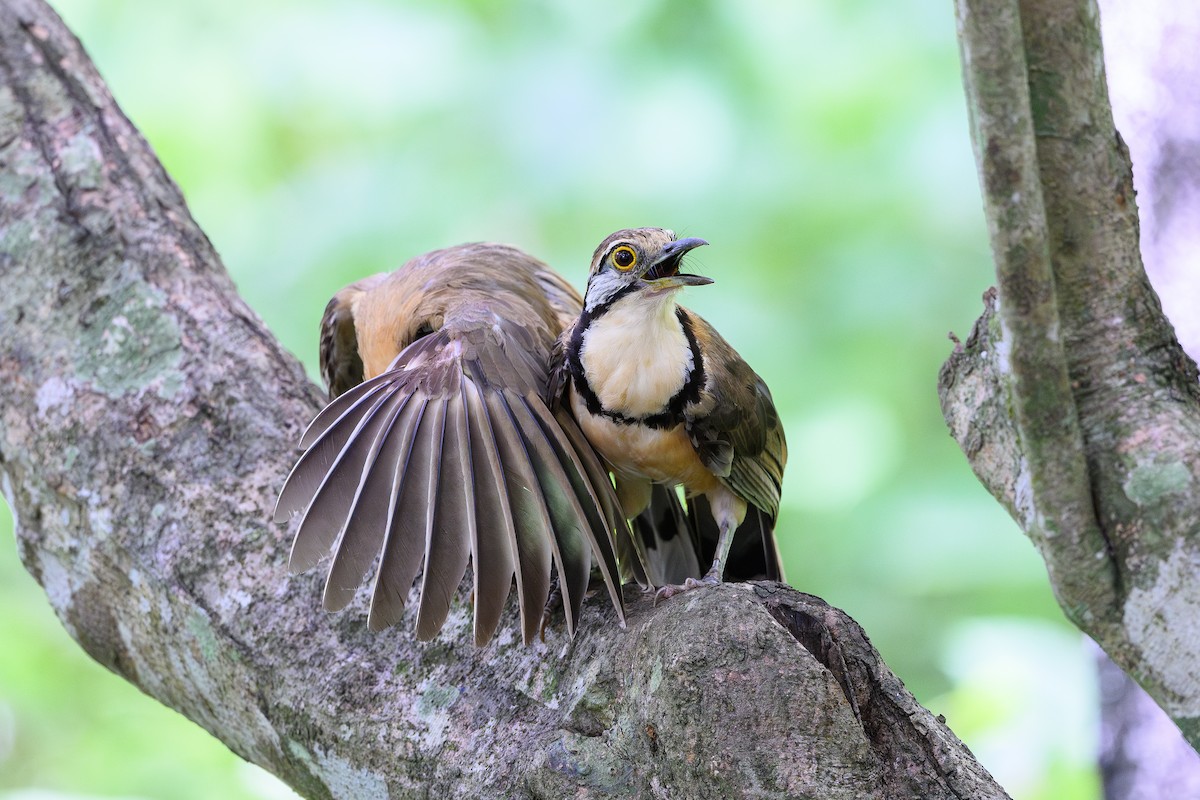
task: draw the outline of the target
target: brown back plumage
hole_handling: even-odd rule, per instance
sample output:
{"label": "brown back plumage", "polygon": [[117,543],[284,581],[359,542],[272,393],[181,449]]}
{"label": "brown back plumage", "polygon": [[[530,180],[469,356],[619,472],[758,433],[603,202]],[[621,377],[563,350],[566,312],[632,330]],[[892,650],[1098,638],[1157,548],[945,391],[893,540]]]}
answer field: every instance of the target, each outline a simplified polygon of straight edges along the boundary
{"label": "brown back plumage", "polygon": [[549,592],[552,570],[557,574],[569,630],[573,633],[593,562],[599,566],[616,609],[623,615],[615,547],[627,548],[628,530],[603,467],[567,412],[546,405],[549,358],[557,336],[582,307],[578,293],[545,265],[511,246],[472,244],[436,251],[414,259],[391,274],[373,276],[344,288],[331,301],[322,320],[321,367],[333,399],[303,434],[304,452],[280,494],[276,520],[304,511],[291,556],[292,571],[306,570],[332,549],[334,553],[325,589],[325,607],[333,611],[347,605],[378,555],[369,622],[377,630],[399,621],[414,580],[421,575],[417,635],[428,640],[440,630],[469,560],[474,564],[475,640],[482,645],[492,637],[515,576],[526,642],[537,632]]}

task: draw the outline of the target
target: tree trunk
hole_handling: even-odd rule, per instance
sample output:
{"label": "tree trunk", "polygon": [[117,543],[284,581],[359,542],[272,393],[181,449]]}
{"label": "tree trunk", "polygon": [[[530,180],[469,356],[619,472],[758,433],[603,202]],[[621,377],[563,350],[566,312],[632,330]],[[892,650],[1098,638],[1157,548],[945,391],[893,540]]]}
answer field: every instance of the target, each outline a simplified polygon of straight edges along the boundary
{"label": "tree trunk", "polygon": [[267,521],[302,428],[321,405],[318,391],[237,296],[214,251],[141,136],[122,115],[77,42],[41,0],[8,0],[0,6],[0,341],[0,475],[16,519],[20,554],[70,633],[95,659],[203,726],[242,756],[271,770],[307,797],[846,797],[1000,798],[1006,796],[943,723],[921,708],[883,664],[856,623],[818,599],[775,584],[728,585],[653,606],[647,597],[629,596],[629,627],[622,629],[604,600],[592,598],[573,641],[554,620],[543,643],[522,647],[511,608],[496,641],[481,650],[471,646],[468,605],[460,599],[442,636],[425,646],[413,642],[411,623],[379,635],[368,635],[362,601],[340,616],[319,612],[319,576],[286,577],[289,531]]}
{"label": "tree trunk", "polygon": [[1194,747],[1200,744],[1200,545],[1200,449],[1200,391],[1195,364],[1181,350],[1142,269],[1129,156],[1113,125],[1107,94],[1097,9],[1091,0],[957,0],[960,40],[971,122],[998,278],[970,338],[944,365],[939,388],[946,420],[980,480],[1003,503],[1041,551],[1058,598],[1067,616],[1085,631],[1168,712]]}

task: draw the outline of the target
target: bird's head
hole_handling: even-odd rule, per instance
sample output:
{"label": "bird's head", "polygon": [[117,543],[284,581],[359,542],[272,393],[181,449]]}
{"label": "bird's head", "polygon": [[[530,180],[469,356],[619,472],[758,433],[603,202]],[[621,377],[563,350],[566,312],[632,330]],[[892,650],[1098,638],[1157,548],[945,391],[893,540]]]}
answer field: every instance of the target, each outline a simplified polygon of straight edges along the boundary
{"label": "bird's head", "polygon": [[636,293],[647,295],[667,294],[684,287],[708,284],[713,282],[710,278],[680,272],[680,264],[684,255],[692,249],[707,244],[705,240],[697,238],[678,239],[673,231],[659,228],[622,229],[608,236],[597,248],[592,259],[585,299],[585,305],[589,312],[614,302],[621,297]]}

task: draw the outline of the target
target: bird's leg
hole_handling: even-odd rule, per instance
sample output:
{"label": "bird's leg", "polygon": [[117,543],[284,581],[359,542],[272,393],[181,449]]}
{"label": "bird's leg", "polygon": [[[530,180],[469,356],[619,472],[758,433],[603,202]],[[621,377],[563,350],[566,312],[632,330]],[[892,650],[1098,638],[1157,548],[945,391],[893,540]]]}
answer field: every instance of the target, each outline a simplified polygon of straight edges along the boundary
{"label": "bird's leg", "polygon": [[683,584],[664,586],[658,589],[655,595],[655,603],[690,590],[706,586],[715,586],[721,584],[724,566],[736,528],[736,524],[731,525],[727,522],[721,522],[719,529],[719,534],[716,553],[712,565],[709,570],[702,578],[698,579],[691,577],[686,578]]}
{"label": "bird's leg", "polygon": [[705,583],[715,585],[722,582],[724,569],[738,524],[731,519],[719,520],[719,535],[715,553],[711,567],[701,580]]}
{"label": "bird's leg", "polygon": [[701,579],[689,578],[681,585],[670,585],[661,587],[656,594],[656,601],[669,598],[686,591],[704,586],[716,586],[722,582],[724,569],[736,530],[744,519],[747,508],[746,503],[721,485],[715,490],[708,493],[708,500],[719,531],[716,549],[711,567]]}

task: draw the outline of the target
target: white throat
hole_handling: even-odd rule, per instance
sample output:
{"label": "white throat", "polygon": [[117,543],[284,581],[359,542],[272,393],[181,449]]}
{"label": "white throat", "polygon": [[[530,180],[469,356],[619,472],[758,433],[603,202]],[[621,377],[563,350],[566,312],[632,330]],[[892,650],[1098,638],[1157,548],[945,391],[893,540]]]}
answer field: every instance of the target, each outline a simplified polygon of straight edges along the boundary
{"label": "white throat", "polygon": [[649,416],[664,411],[669,400],[684,387],[694,367],[692,350],[676,313],[675,291],[658,294],[639,292],[621,298],[587,328],[582,337],[580,361],[589,384],[605,409],[633,417]]}

